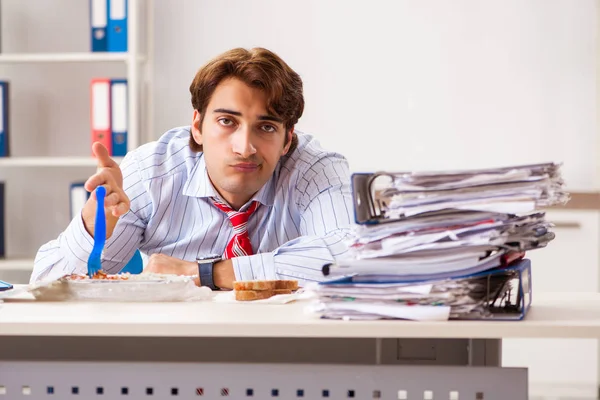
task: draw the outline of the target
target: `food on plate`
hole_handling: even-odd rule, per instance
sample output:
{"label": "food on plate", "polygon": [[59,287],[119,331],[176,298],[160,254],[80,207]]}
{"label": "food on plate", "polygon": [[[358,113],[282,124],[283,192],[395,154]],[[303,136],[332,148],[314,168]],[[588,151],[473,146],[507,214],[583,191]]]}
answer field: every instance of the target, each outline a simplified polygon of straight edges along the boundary
{"label": "food on plate", "polygon": [[91,278],[87,275],[83,274],[72,274],[65,277],[68,280],[85,280],[89,279],[98,280],[128,280],[132,275],[128,273],[116,274],[109,274],[102,270],[97,271]]}
{"label": "food on plate", "polygon": [[193,278],[184,275],[166,274],[146,272],[139,274],[122,273],[114,274],[109,274],[102,270],[100,270],[90,278],[87,274],[72,274],[63,277],[63,280],[68,281],[187,281]]}

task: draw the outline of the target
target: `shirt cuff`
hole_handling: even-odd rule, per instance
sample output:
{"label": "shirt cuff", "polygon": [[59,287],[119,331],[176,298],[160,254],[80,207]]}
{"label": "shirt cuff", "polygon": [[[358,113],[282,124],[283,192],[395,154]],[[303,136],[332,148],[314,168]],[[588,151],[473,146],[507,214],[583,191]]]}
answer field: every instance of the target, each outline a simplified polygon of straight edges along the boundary
{"label": "shirt cuff", "polygon": [[231,259],[233,264],[234,274],[237,281],[260,280],[273,280],[278,278],[275,271],[274,252],[268,252],[249,256],[235,257]]}
{"label": "shirt cuff", "polygon": [[64,232],[63,240],[61,246],[66,254],[70,255],[69,260],[71,265],[75,265],[74,273],[87,273],[87,262],[93,247],[94,240],[85,228],[85,227],[80,213],[77,218],[74,218]]}

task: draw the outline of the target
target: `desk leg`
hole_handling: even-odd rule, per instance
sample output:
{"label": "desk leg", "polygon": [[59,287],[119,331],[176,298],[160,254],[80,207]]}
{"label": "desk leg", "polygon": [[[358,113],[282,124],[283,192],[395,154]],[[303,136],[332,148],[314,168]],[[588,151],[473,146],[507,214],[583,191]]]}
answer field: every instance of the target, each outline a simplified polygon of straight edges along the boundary
{"label": "desk leg", "polygon": [[379,338],[375,338],[375,364],[377,365],[381,365],[382,363],[383,340],[384,339]]}
{"label": "desk leg", "polygon": [[501,339],[469,339],[469,349],[471,349],[469,353],[470,356],[469,365],[478,366],[495,366],[500,367],[502,364],[502,344]]}

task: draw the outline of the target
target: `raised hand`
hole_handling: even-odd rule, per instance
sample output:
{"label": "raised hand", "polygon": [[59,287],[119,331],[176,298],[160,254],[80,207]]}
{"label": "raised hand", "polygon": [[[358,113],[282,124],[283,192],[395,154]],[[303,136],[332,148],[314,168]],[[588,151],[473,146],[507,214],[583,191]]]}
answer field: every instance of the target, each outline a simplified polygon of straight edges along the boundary
{"label": "raised hand", "polygon": [[107,239],[111,236],[119,217],[129,212],[130,202],[123,189],[123,177],[119,165],[110,157],[107,149],[100,142],[95,142],[92,146],[92,150],[94,155],[98,161],[96,173],[87,179],[85,185],[85,189],[92,193],[82,212],[82,218],[87,231],[93,236],[96,205],[95,189],[99,186],[104,186],[106,190],[105,205],[107,224]]}

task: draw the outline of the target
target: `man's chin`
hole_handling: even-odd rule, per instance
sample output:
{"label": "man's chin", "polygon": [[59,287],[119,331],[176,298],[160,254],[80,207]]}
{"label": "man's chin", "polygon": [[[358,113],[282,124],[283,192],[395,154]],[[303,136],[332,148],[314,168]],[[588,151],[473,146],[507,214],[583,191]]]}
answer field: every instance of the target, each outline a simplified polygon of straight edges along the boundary
{"label": "man's chin", "polygon": [[231,179],[224,185],[221,187],[230,193],[240,195],[247,195],[250,197],[260,190],[262,186],[254,182],[249,182],[248,179]]}

